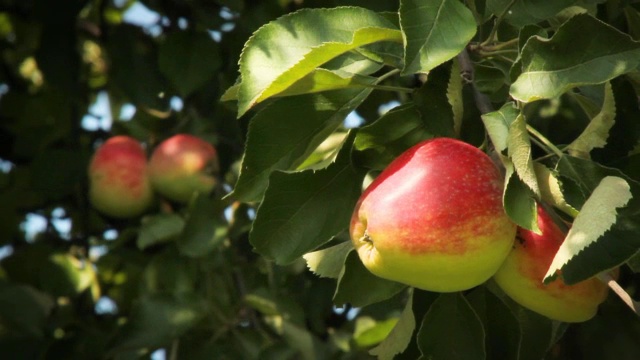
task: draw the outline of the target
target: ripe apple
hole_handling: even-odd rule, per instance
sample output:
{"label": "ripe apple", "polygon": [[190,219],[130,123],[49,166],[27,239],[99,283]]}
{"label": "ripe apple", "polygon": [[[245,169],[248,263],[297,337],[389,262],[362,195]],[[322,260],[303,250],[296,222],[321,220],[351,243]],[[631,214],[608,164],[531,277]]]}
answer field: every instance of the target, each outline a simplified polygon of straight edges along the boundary
{"label": "ripe apple", "polygon": [[451,138],[437,138],[419,143],[396,158],[369,186],[360,197],[351,219],[350,232],[352,241],[364,265],[375,275],[429,291],[451,292],[469,289],[486,281],[496,272],[511,249],[514,241],[516,227],[505,214],[502,203],[503,180],[497,167],[485,153],[471,145]]}
{"label": "ripe apple", "polygon": [[214,175],[218,172],[217,152],[211,144],[195,136],[184,134],[179,134],[171,137],[159,144],[153,152],[149,164],[149,175],[153,186],[159,193],[176,202],[185,203],[189,201],[195,192],[209,193],[217,183]]}
{"label": "ripe apple", "polygon": [[138,141],[128,136],[116,136],[107,140],[95,153],[89,165],[89,196],[91,204],[99,211],[106,215],[116,218],[128,218],[140,215],[153,203],[153,193],[147,173],[147,159],[144,149]]}
{"label": "ripe apple", "polygon": [[518,229],[517,238],[512,251],[494,277],[500,288],[510,297],[522,306],[552,319],[567,322],[580,322],[588,320],[595,315],[598,307],[605,299],[608,293],[607,285],[594,277],[574,285],[567,285],[559,278],[546,285],[542,281],[556,253],[564,240],[565,235],[548,214],[539,205],[538,210],[538,225],[541,231],[540,235],[524,229]]}

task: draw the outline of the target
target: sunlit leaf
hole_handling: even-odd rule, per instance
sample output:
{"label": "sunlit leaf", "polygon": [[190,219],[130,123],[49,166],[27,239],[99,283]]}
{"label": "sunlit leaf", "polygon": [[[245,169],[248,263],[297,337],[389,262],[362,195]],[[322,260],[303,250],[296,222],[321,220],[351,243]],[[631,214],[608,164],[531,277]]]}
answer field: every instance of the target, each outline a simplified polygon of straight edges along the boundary
{"label": "sunlit leaf", "polygon": [[536,162],[534,164],[534,168],[541,193],[542,200],[556,207],[574,218],[578,215],[578,210],[568,203],[563,192],[563,187],[561,182],[558,178],[557,173],[555,173],[542,164]]}
{"label": "sunlit leaf", "polygon": [[482,115],[482,120],[495,148],[501,153],[507,150],[509,137],[509,129],[511,125],[516,119],[519,114],[519,112],[514,103],[508,102],[500,109],[496,111]]}
{"label": "sunlit leaf", "polygon": [[403,352],[409,344],[416,327],[416,322],[413,311],[413,296],[411,296],[408,301],[397,322],[387,337],[376,347],[370,350],[370,354],[377,357],[381,360],[391,360],[396,355]]}
{"label": "sunlit leaf", "polygon": [[575,15],[561,27],[550,40],[539,38],[531,38],[522,50],[522,73],[511,86],[510,93],[515,99],[525,102],[554,98],[578,85],[595,84],[603,83],[636,68],[640,63],[640,44],[611,26],[588,15]]}
{"label": "sunlit leaf", "polygon": [[343,268],[344,263],[348,254],[353,250],[353,243],[346,241],[328,248],[305,254],[303,257],[305,259],[310,270],[320,277],[326,277],[338,279]]}
{"label": "sunlit leaf", "polygon": [[516,173],[522,181],[537,196],[541,195],[538,185],[533,165],[531,143],[528,135],[526,119],[523,115],[519,115],[511,124],[509,128],[508,141],[508,154],[513,163]]}
{"label": "sunlit leaf", "polygon": [[557,271],[561,269],[565,264],[587,247],[604,235],[617,220],[617,209],[625,206],[633,196],[630,191],[630,185],[623,179],[618,177],[608,176],[603,179],[590,196],[581,209],[564,241],[555,256],[545,276],[545,281],[555,276]]}
{"label": "sunlit leaf", "polygon": [[457,0],[401,0],[400,5],[400,22],[405,38],[405,66],[402,74],[425,73],[454,57],[462,51],[475,34],[477,28],[475,20],[470,10]]}
{"label": "sunlit leaf", "polygon": [[383,17],[367,9],[352,7],[342,7],[329,9],[304,9],[280,18],[258,29],[245,45],[240,60],[241,82],[238,95],[238,116],[242,116],[253,105],[285,90],[326,62],[346,52],[368,44],[383,41],[402,41],[401,33],[395,26]]}
{"label": "sunlit leaf", "polygon": [[567,146],[566,150],[573,156],[588,158],[591,151],[595,148],[603,148],[607,143],[609,133],[615,122],[616,108],[614,96],[612,89],[611,84],[607,83],[604,88],[605,95],[602,107],[600,111],[591,121],[580,135],[571,143]]}

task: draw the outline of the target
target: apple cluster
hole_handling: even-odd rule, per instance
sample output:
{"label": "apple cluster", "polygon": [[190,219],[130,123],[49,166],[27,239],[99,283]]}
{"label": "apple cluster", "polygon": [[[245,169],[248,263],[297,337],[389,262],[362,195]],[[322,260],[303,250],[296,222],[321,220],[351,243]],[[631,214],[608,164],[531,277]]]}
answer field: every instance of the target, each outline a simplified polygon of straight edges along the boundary
{"label": "apple cluster", "polygon": [[99,147],[92,158],[88,168],[89,182],[89,199],[94,208],[108,216],[116,218],[128,218],[140,216],[153,204],[156,192],[169,200],[179,203],[187,203],[195,192],[204,193],[210,192],[216,184],[215,176],[218,171],[218,161],[216,149],[210,144],[195,136],[184,134],[177,134],[161,142],[153,151],[149,160],[142,144],[132,137],[122,135],[109,138],[103,145]]}
{"label": "apple cluster", "polygon": [[421,289],[436,292],[452,292],[470,289],[493,278],[502,291],[522,306],[553,319],[568,322],[586,321],[595,315],[598,306],[607,296],[607,285],[595,278],[573,285],[566,285],[560,279],[544,285],[543,278],[564,238],[564,234],[540,206],[538,212],[539,234],[517,227],[505,213],[502,201],[503,181],[500,170],[487,154],[467,143],[452,138],[438,138],[424,141],[407,150],[392,162],[365,190],[357,203],[351,219],[350,233],[353,244],[366,268],[375,275]]}

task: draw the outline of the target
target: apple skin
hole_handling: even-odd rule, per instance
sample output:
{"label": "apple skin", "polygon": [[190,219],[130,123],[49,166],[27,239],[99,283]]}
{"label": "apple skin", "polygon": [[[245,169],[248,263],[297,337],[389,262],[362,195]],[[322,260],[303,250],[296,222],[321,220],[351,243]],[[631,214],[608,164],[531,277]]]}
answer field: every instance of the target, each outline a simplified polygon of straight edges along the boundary
{"label": "apple skin", "polygon": [[503,291],[517,303],[533,311],[552,319],[565,322],[582,322],[591,319],[596,313],[598,307],[606,298],[608,294],[608,286],[594,277],[573,285],[567,285],[559,278],[546,285],[542,283],[555,255],[565,238],[564,234],[542,207],[538,205],[538,225],[542,234],[535,233],[521,228],[518,229],[517,238],[512,251],[494,277],[495,281]]}
{"label": "apple skin", "polygon": [[393,161],[369,186],[360,197],[351,219],[350,230],[351,239],[365,267],[377,276],[426,290],[440,292],[453,292],[469,289],[482,283],[491,278],[511,250],[515,236],[516,227],[505,214],[502,203],[503,180],[499,169],[485,153],[471,145],[451,138],[436,138],[419,143],[406,151]]}
{"label": "apple skin", "polygon": [[195,192],[208,193],[212,190],[216,183],[215,175],[218,170],[218,161],[216,149],[209,143],[195,136],[184,134],[177,134],[160,143],[153,152],[149,164],[149,174],[152,185],[159,193],[171,200],[181,203],[187,203],[192,197]]}
{"label": "apple skin", "polygon": [[97,150],[93,156],[88,169],[89,181],[89,199],[94,208],[106,215],[116,218],[131,218],[141,215],[152,204],[154,196],[147,173],[147,159],[145,151],[138,141],[128,136],[116,136],[110,138],[101,146]]}

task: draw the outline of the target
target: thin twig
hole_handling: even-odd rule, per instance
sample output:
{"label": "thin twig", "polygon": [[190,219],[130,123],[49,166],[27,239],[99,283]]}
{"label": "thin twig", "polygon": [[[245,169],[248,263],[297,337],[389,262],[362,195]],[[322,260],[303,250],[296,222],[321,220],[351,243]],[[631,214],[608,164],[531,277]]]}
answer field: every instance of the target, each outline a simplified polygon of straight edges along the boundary
{"label": "thin twig", "polygon": [[636,313],[636,315],[640,316],[640,303],[634,300],[616,281],[609,273],[602,273],[598,275],[597,274],[597,278],[608,285],[608,286],[630,309]]}

